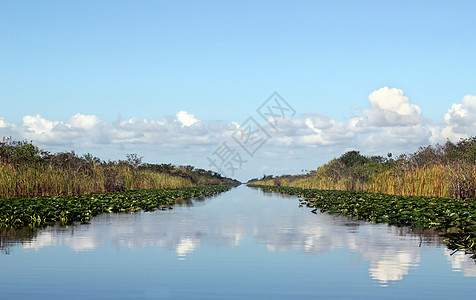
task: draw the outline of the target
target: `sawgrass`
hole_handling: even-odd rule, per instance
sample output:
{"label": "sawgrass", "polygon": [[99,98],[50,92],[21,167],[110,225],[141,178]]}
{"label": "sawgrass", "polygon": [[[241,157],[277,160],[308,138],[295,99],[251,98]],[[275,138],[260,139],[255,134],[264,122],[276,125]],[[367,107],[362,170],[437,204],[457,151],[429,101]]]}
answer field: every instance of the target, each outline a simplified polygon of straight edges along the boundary
{"label": "sawgrass", "polygon": [[476,181],[476,165],[464,165],[456,163],[452,165],[437,165],[417,167],[406,170],[395,168],[381,171],[370,177],[369,181],[360,181],[350,177],[338,178],[329,176],[318,172],[297,178],[293,180],[288,177],[284,178],[277,177],[272,179],[253,181],[253,184],[273,186],[282,186],[302,188],[307,189],[330,190],[358,190],[395,195],[410,196],[449,197],[459,198],[474,197],[470,192],[474,189],[474,185]]}
{"label": "sawgrass", "polygon": [[16,165],[0,163],[0,198],[44,196],[55,195],[73,195],[86,194],[119,190],[146,189],[177,188],[190,187],[195,186],[189,179],[162,173],[145,170],[138,170],[126,165],[108,165],[94,164],[86,171],[76,171],[38,163],[32,164]]}

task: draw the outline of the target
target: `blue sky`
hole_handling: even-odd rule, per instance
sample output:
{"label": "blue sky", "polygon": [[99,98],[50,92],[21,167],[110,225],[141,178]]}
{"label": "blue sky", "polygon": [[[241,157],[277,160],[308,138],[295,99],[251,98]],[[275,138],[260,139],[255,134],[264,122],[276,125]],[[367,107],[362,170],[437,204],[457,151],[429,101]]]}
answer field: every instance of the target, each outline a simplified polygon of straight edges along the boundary
{"label": "blue sky", "polygon": [[[296,115],[282,123],[283,128],[233,175],[243,180],[265,174],[299,173],[302,169],[312,169],[349,149],[357,149],[369,154],[414,152],[419,146],[476,135],[476,58],[476,26],[474,20],[476,1],[119,1],[1,1],[0,8],[0,135],[31,139],[41,146],[52,151],[74,150],[80,153],[92,152],[104,159],[121,159],[128,153],[139,153],[149,162],[185,163],[209,169],[207,157],[249,117],[256,117],[256,110],[275,90],[295,109]],[[373,102],[368,98],[374,92]]]}

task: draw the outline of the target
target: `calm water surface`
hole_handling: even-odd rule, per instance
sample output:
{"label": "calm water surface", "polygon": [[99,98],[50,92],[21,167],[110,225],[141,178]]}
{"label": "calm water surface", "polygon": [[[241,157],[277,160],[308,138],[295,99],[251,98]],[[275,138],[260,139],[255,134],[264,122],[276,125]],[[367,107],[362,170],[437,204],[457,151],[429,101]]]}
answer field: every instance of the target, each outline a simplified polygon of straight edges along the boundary
{"label": "calm water surface", "polygon": [[435,235],[410,233],[407,229],[352,220],[326,214],[312,214],[308,208],[298,208],[298,198],[268,193],[242,186],[220,195],[177,206],[173,210],[147,213],[101,215],[93,219],[91,224],[65,227],[49,227],[44,229],[3,232],[1,238],[0,271],[0,299],[58,299],[62,298],[117,299],[121,298],[142,299],[328,299],[336,298],[357,299],[430,299],[473,298],[476,293],[476,263],[461,252],[450,255],[441,238]]}

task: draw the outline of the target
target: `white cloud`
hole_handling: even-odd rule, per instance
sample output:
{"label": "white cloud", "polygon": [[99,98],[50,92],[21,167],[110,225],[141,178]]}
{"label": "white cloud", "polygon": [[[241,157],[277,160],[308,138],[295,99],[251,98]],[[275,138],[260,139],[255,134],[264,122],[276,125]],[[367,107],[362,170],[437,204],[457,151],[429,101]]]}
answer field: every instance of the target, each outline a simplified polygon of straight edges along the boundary
{"label": "white cloud", "polygon": [[462,138],[468,138],[468,137],[476,134],[476,96],[472,95],[467,95],[462,98],[462,103],[458,104],[453,104],[447,112],[444,117],[445,122],[446,126],[441,130],[441,138],[444,140],[448,139],[452,141],[457,141]]}
{"label": "white cloud", "polygon": [[372,108],[378,109],[382,111],[391,111],[396,113],[400,115],[417,115],[421,114],[421,109],[416,105],[409,103],[408,97],[404,96],[403,90],[394,88],[383,87],[379,89],[372,92],[369,96],[370,103]]}
{"label": "white cloud", "polygon": [[15,136],[16,134],[16,128],[15,124],[10,123],[6,121],[5,120],[3,117],[0,117],[0,138],[11,136]]}
{"label": "white cloud", "polygon": [[369,95],[370,107],[369,109],[364,109],[357,123],[354,119],[354,124],[356,127],[375,126],[379,127],[386,126],[406,126],[421,123],[421,110],[418,105],[410,103],[408,97],[404,96],[403,90],[394,88],[384,87],[374,91]]}
{"label": "white cloud", "polygon": [[348,143],[355,138],[355,133],[348,129],[348,124],[334,120],[324,115],[317,113],[311,113],[303,115],[304,119],[289,119],[278,121],[278,131],[272,133],[271,145],[284,146],[296,146],[313,147],[338,145],[344,143]]}
{"label": "white cloud", "polygon": [[73,149],[76,145],[88,146],[99,145],[121,145],[138,143],[143,144],[153,144],[165,147],[180,147],[196,145],[209,145],[219,143],[224,136],[229,136],[237,127],[232,123],[225,123],[208,127],[198,120],[193,115],[181,110],[176,116],[166,116],[159,120],[140,119],[135,117],[125,120],[119,119],[112,123],[108,124],[95,115],[75,114],[66,121],[49,120],[38,114],[33,116],[29,115],[24,116],[22,123],[17,131],[15,124],[8,123],[4,118],[0,118],[0,134],[7,136],[11,135],[18,139],[27,139],[44,146],[70,145]]}
{"label": "white cloud", "polygon": [[43,118],[38,114],[36,116],[32,116],[26,115],[28,116],[23,117],[23,126],[27,128],[30,131],[39,134],[50,134],[54,127],[62,123],[57,121],[53,122],[45,119]]}
{"label": "white cloud", "polygon": [[317,113],[309,113],[303,115],[305,118],[305,124],[310,128],[319,133],[323,130],[328,129],[332,127],[332,122],[333,120],[329,117],[325,115]]}
{"label": "white cloud", "polygon": [[43,118],[38,114],[35,116],[30,116],[28,115],[23,117],[22,132],[24,138],[48,145],[63,145],[71,143],[82,134],[75,128],[74,128],[69,124],[59,121],[51,121]]}
{"label": "white cloud", "polygon": [[410,102],[401,89],[384,87],[372,92],[369,96],[369,108],[362,109],[358,115],[345,122],[338,121],[320,113],[311,113],[303,114],[301,119],[284,120],[279,122],[279,131],[273,134],[272,145],[313,147],[337,147],[346,148],[353,147],[368,151],[372,151],[389,145],[402,147],[426,145],[433,133],[424,119],[421,115],[421,110],[419,106]]}
{"label": "white cloud", "polygon": [[212,143],[214,139],[209,130],[198,120],[194,118],[192,114],[182,111],[181,110],[176,117],[168,116],[160,120],[150,120],[134,118],[126,120],[119,120],[114,123],[114,128],[111,132],[111,143],[117,144],[130,143],[159,144],[168,147],[184,146],[189,145],[202,145]]}
{"label": "white cloud", "polygon": [[428,145],[430,143],[430,139],[432,132],[429,127],[424,124],[418,124],[411,126],[391,127],[383,128],[379,131],[373,133],[363,140],[361,144],[368,150],[374,152],[380,149],[389,149],[389,147],[401,149],[405,149]]}
{"label": "white cloud", "polygon": [[93,130],[106,126],[106,123],[99,119],[97,116],[93,115],[85,115],[78,113],[69,119],[69,124],[74,127],[81,128],[82,128],[89,131],[89,130]]}
{"label": "white cloud", "polygon": [[[302,148],[319,148],[339,154],[350,149],[358,149],[364,153],[395,152],[406,152],[416,150],[418,146],[423,146],[448,139],[453,141],[476,134],[476,96],[468,95],[463,98],[461,103],[452,104],[441,122],[425,119],[422,115],[420,107],[412,103],[401,89],[385,87],[370,92],[368,106],[354,111],[357,115],[345,121],[339,121],[321,113],[306,113],[297,117],[278,120],[278,131],[265,124],[261,124],[271,136],[261,151],[265,154]],[[88,147],[108,147],[121,148],[126,145],[145,144],[155,147],[174,149],[178,148],[201,152],[212,151],[219,145],[228,139],[233,144],[232,135],[240,126],[239,122],[212,121],[204,123],[196,118],[194,114],[181,110],[175,115],[171,115],[155,120],[150,120],[134,117],[127,119],[120,118],[111,124],[106,123],[97,116],[77,113],[65,121],[49,120],[37,114],[24,116],[22,124],[13,124],[0,117],[0,135],[32,140],[42,146],[52,146],[61,145],[74,150],[77,146]]]}
{"label": "white cloud", "polygon": [[369,96],[369,101],[370,107],[362,110],[359,115],[349,120],[348,124],[348,129],[356,134],[360,141],[356,147],[365,151],[375,152],[391,150],[408,151],[412,149],[429,144],[433,135],[436,131],[436,127],[430,127],[430,122],[422,117],[420,106],[411,103],[408,97],[404,95],[403,90],[395,88],[383,87],[372,92]]}
{"label": "white cloud", "polygon": [[182,126],[186,126],[188,127],[193,125],[198,122],[199,122],[195,117],[195,115],[187,113],[186,111],[179,111],[176,115],[178,121],[182,123]]}
{"label": "white cloud", "polygon": [[94,115],[85,115],[78,113],[69,119],[69,123],[71,127],[76,128],[82,132],[82,137],[88,139],[82,143],[85,145],[88,145],[92,143],[99,144],[106,144],[110,142],[111,133],[109,129],[107,124],[98,117]]}
{"label": "white cloud", "polygon": [[5,128],[10,126],[10,125],[9,123],[5,121],[3,117],[0,117],[0,128]]}
{"label": "white cloud", "polygon": [[465,95],[462,100],[463,104],[469,111],[473,113],[476,112],[476,96],[474,95]]}

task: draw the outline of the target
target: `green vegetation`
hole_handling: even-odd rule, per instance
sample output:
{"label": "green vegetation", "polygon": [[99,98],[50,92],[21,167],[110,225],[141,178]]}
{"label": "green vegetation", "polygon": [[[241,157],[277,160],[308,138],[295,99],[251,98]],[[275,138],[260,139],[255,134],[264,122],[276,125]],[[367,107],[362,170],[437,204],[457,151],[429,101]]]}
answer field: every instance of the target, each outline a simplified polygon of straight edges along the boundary
{"label": "green vegetation", "polygon": [[399,226],[407,226],[413,228],[434,229],[443,234],[447,237],[448,248],[457,250],[463,249],[472,254],[476,260],[476,202],[471,199],[454,199],[430,197],[419,197],[413,196],[407,197],[359,191],[339,191],[308,189],[289,187],[250,185],[251,186],[258,187],[265,191],[274,191],[306,198],[301,204],[314,209],[313,212],[319,211],[354,217],[359,219],[381,223],[393,224]]}
{"label": "green vegetation", "polygon": [[297,187],[327,190],[357,190],[398,195],[461,198],[476,198],[476,136],[468,139],[463,139],[456,144],[449,142],[443,145],[423,147],[413,154],[403,154],[394,159],[389,152],[386,157],[380,156],[362,156],[359,151],[350,151],[307,174],[293,176],[287,175],[277,177],[263,175],[263,178],[250,180],[252,184]]}
{"label": "green vegetation", "polygon": [[223,177],[218,173],[201,169],[196,169],[191,166],[176,166],[169,164],[152,164],[142,163],[142,158],[135,154],[127,154],[127,160],[111,161],[102,161],[98,158],[88,154],[81,156],[76,155],[73,151],[53,154],[40,149],[29,141],[15,141],[10,138],[4,138],[0,144],[0,198],[48,196],[63,195],[76,195],[138,189],[150,189],[177,188],[207,185],[218,185],[225,184],[238,185],[238,181]]}
{"label": "green vegetation", "polygon": [[0,228],[7,228],[25,226],[38,227],[57,223],[64,224],[70,224],[74,222],[80,222],[84,223],[89,221],[91,217],[103,213],[126,212],[134,212],[139,210],[150,211],[158,209],[171,209],[176,200],[181,199],[186,199],[209,196],[226,191],[232,187],[231,185],[216,185],[212,186],[191,187],[176,189],[147,189],[86,195],[70,196],[37,197],[31,198],[13,198],[0,201]]}
{"label": "green vegetation", "polygon": [[37,147],[26,141],[14,141],[5,137],[0,144],[0,228],[12,228],[24,226],[37,227],[55,223],[68,224],[75,222],[87,222],[95,215],[110,212],[132,212],[140,210],[149,211],[157,209],[170,209],[177,199],[187,199],[208,196],[225,191],[240,183],[235,180],[223,177],[217,173],[188,166],[176,166],[169,164],[142,164],[142,158],[135,154],[129,154],[126,161],[103,161],[89,154],[79,157],[73,152],[67,152],[52,154]]}
{"label": "green vegetation", "polygon": [[443,145],[423,147],[413,154],[403,154],[394,159],[389,152],[386,157],[361,155],[359,151],[350,151],[307,174],[293,176],[285,175],[276,177],[264,175],[261,179],[253,179],[247,183],[251,186],[258,186],[264,190],[296,195],[306,198],[305,205],[314,208],[313,213],[319,209],[324,212],[336,213],[370,221],[424,229],[432,229],[443,233],[447,238],[448,246],[452,249],[465,249],[476,257],[476,136],[468,139],[463,139],[456,144],[449,142]]}

